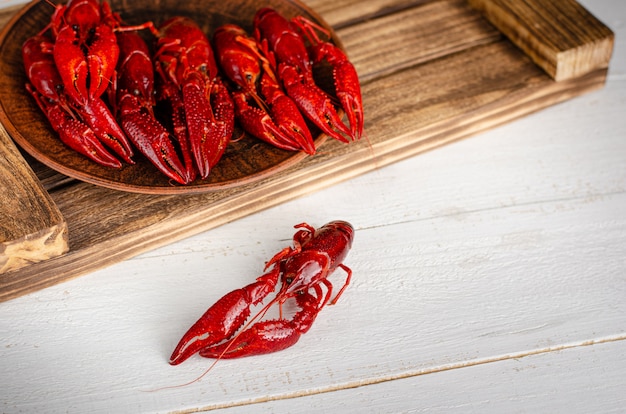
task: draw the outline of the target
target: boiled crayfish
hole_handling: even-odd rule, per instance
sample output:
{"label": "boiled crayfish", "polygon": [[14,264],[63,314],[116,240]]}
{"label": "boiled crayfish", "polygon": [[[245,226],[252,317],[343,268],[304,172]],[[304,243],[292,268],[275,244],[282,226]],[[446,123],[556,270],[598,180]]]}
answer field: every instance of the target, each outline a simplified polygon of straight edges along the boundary
{"label": "boiled crayfish", "polygon": [[[341,50],[321,37],[329,35],[323,28],[301,17],[288,20],[271,8],[260,9],[253,18],[254,35],[248,35],[240,26],[226,25],[215,30],[212,43],[198,25],[190,18],[177,16],[168,19],[157,27],[151,22],[133,26],[126,25],[118,13],[113,12],[106,1],[90,0],[69,0],[67,5],[57,5],[49,23],[36,35],[26,41],[21,51],[29,82],[26,87],[64,143],[94,161],[108,167],[121,168],[124,163],[133,164],[133,146],[174,183],[187,184],[199,177],[205,179],[224,153],[233,135],[235,118],[248,133],[282,149],[313,154],[317,151],[309,127],[309,121],[326,134],[344,142],[360,139],[363,131],[363,113],[359,82],[355,69]],[[336,97],[328,94],[316,85],[312,67],[325,60],[333,69]],[[169,111],[168,119],[157,117],[154,106],[164,102]],[[135,32],[146,28],[156,41],[150,46]],[[340,106],[347,115],[349,127],[343,123],[337,111]],[[229,80],[229,86],[222,81],[221,71]]]}
{"label": "boiled crayfish", "polygon": [[173,122],[178,128],[180,141],[187,141],[200,176],[205,179],[223,154],[232,136],[234,128],[234,106],[231,96],[219,77],[212,47],[207,37],[196,23],[189,18],[177,16],[165,21],[155,33],[158,39],[155,57],[157,70],[163,82],[163,94],[171,103],[173,115]]}
{"label": "boiled crayfish", "polygon": [[120,50],[120,56],[118,61],[116,82],[112,83],[110,89],[111,101],[115,103],[117,116],[123,129],[133,144],[162,172],[171,179],[181,184],[187,184],[196,177],[192,166],[183,164],[178,155],[169,132],[156,118],[154,112],[155,103],[154,88],[154,71],[148,46],[142,38],[134,31],[125,31],[116,33],[117,40]]}
{"label": "boiled crayfish", "polygon": [[[196,353],[204,357],[221,359],[249,356],[275,352],[294,345],[302,335],[309,330],[318,314],[327,303],[335,304],[349,284],[352,272],[343,262],[351,247],[354,235],[354,228],[346,221],[332,221],[317,230],[304,222],[295,226],[298,230],[293,237],[293,247],[287,247],[275,255],[265,266],[266,273],[257,278],[255,282],[227,294],[210,307],[184,335],[172,353],[170,364],[177,365]],[[333,286],[328,278],[337,268],[341,268],[348,274],[345,282],[331,301]],[[261,303],[276,287],[280,280],[281,286],[275,297],[270,301],[246,324],[251,313],[250,307]],[[289,320],[283,317],[282,306],[292,298],[299,309]],[[271,306],[278,304],[280,312],[278,319],[259,321]]]}
{"label": "boiled crayfish", "polygon": [[301,150],[313,155],[316,150],[311,133],[295,102],[284,93],[268,60],[260,51],[255,40],[247,34],[243,28],[230,23],[217,29],[214,34],[214,43],[221,67],[227,78],[237,85],[238,89],[232,92],[236,107],[236,114],[243,128],[252,135],[282,149],[291,150]]}
{"label": "boiled crayfish", "polygon": [[[346,142],[359,139],[363,131],[363,113],[360,86],[356,70],[342,51],[331,43],[324,41],[317,35],[317,31],[325,32],[324,29],[301,16],[288,20],[272,8],[262,8],[256,14],[254,20],[255,34],[266,55],[270,57],[288,95],[295,101],[302,112],[326,134],[340,141]],[[325,61],[332,66],[336,92],[342,108],[348,116],[350,128],[346,127],[337,113],[332,98],[316,85],[313,74],[313,65]],[[305,39],[309,42],[308,48]]]}
{"label": "boiled crayfish", "polygon": [[[300,15],[289,21],[275,10],[270,8],[261,8],[255,15],[253,23],[254,29],[254,39],[240,27],[229,23],[215,30],[214,40],[219,62],[225,75],[238,86],[233,93],[239,121],[248,132],[280,148],[302,150],[312,155],[316,151],[308,127],[302,118],[303,115],[326,134],[342,142],[348,142],[360,139],[363,132],[363,112],[360,86],[356,70],[343,51],[331,43],[323,40],[320,34],[328,35],[328,31]],[[329,64],[333,70],[336,98],[328,94],[315,83],[313,66],[323,62]],[[350,125],[346,127],[337,111],[337,105],[345,111]]]}
{"label": "boiled crayfish", "polygon": [[121,162],[105,148],[99,138],[91,128],[83,122],[79,115],[70,103],[67,95],[63,93],[63,82],[57,69],[51,52],[53,45],[50,39],[42,35],[37,35],[27,40],[24,44],[22,50],[23,60],[26,67],[30,83],[25,86],[49,120],[52,127],[59,135],[61,141],[71,148],[98,163],[113,168],[118,168],[122,166]]}
{"label": "boiled crayfish", "polygon": [[[157,29],[151,22],[136,26],[123,25],[121,17],[110,9],[109,3],[96,0],[70,0],[67,4],[57,6],[49,24],[25,42],[22,49],[23,59],[29,82],[27,88],[63,142],[95,162],[108,167],[121,168],[123,162],[134,164],[132,144],[162,172],[175,182],[186,184],[194,180],[197,172],[204,179],[221,157],[232,135],[234,119],[233,102],[225,87],[221,87],[208,37],[190,19],[172,18]],[[154,69],[153,54],[139,36],[130,32],[148,28],[157,38],[156,52],[157,70],[163,85],[159,96],[168,98],[173,107],[174,139],[154,115]],[[109,107],[101,97],[108,90]]]}
{"label": "boiled crayfish", "polygon": [[[79,0],[70,2],[65,6],[57,6],[50,23],[40,33],[26,41],[22,49],[23,60],[30,83],[27,88],[47,116],[54,129],[60,133],[63,142],[95,161],[111,167],[121,167],[121,163],[101,145],[96,144],[96,139],[112,150],[125,162],[132,163],[133,152],[129,142],[109,109],[101,98],[108,86],[115,69],[119,51],[113,30],[117,25],[117,19],[106,3],[100,4],[96,1]],[[81,134],[88,138],[79,139]]]}

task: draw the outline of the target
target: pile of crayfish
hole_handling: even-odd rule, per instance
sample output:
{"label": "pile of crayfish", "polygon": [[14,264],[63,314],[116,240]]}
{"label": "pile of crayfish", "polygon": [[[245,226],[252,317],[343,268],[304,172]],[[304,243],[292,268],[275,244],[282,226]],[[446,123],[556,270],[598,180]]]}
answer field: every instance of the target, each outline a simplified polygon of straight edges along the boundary
{"label": "pile of crayfish", "polygon": [[[235,132],[235,120],[249,134],[282,149],[313,154],[317,151],[308,124],[314,125],[325,134],[346,143],[359,139],[363,132],[363,114],[360,87],[356,71],[343,52],[327,40],[328,31],[301,16],[289,20],[271,8],[262,8],[254,15],[252,36],[239,26],[228,24],[215,29],[211,41],[195,21],[187,17],[173,16],[157,26],[152,22],[131,26],[103,0],[70,0],[67,4],[56,6],[49,23],[23,44],[22,53],[28,81],[26,87],[64,144],[99,164],[116,169],[134,162],[134,150],[138,150],[159,170],[176,183],[187,184],[199,178],[205,179],[223,155]],[[313,65],[323,62],[331,66],[335,83],[335,95],[329,95],[316,84],[313,74]],[[147,43],[138,31],[145,30],[155,41]],[[344,124],[337,111],[339,107],[346,113],[349,125]],[[167,108],[167,117],[155,110],[157,106]]]}

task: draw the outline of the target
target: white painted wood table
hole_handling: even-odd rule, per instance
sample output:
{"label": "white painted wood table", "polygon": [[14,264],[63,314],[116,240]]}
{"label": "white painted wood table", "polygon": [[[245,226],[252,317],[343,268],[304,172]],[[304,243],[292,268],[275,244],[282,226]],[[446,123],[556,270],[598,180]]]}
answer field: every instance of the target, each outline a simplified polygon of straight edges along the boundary
{"label": "white painted wood table", "polygon": [[[606,87],[509,124],[342,183],[76,279],[0,304],[0,413],[132,413],[217,411],[227,413],[270,412],[274,413],[495,412],[623,412],[626,408],[626,149],[626,4],[621,0],[583,0],[583,4],[617,34]],[[304,220],[317,226],[334,219],[349,220],[356,228],[355,244],[345,263],[354,270],[353,282],[336,306],[325,308],[310,331],[293,348],[271,355],[219,362],[207,376],[191,385],[157,391],[153,389],[189,382],[209,367],[210,360],[194,357],[178,367],[167,365],[168,356],[182,333],[211,304],[229,290],[245,285],[260,273],[264,262],[290,241],[293,225]]]}

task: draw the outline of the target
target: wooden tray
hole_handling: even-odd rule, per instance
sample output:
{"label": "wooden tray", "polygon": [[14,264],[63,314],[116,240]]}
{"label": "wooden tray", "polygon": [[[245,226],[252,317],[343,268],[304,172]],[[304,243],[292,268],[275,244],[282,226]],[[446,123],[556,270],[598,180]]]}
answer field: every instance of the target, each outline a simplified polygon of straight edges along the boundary
{"label": "wooden tray", "polygon": [[[0,260],[7,255],[7,245],[20,245],[25,233],[43,237],[37,230],[66,225],[69,238],[69,252],[50,258],[51,254],[31,258],[26,266],[6,270],[0,277],[0,300],[7,300],[104,267],[146,251],[214,227],[430,149],[463,138],[600,87],[604,84],[613,45],[613,33],[574,1],[528,0],[470,0],[424,1],[376,0],[357,10],[346,1],[309,0],[308,4],[333,26],[361,76],[365,106],[367,139],[348,146],[329,140],[322,146],[320,153],[276,175],[253,184],[204,194],[178,195],[147,195],[126,193],[68,179],[29,159],[21,159],[9,139],[0,140],[2,153],[13,154],[15,162],[0,163],[0,185],[16,187],[11,196],[0,195],[0,207],[4,214],[1,237]],[[32,210],[54,212],[46,215],[33,226]],[[13,197],[32,200],[18,204]],[[393,11],[403,7],[402,19]],[[5,22],[11,15],[7,12],[0,16]],[[34,169],[39,182],[28,171]],[[6,182],[5,177],[20,177]]]}

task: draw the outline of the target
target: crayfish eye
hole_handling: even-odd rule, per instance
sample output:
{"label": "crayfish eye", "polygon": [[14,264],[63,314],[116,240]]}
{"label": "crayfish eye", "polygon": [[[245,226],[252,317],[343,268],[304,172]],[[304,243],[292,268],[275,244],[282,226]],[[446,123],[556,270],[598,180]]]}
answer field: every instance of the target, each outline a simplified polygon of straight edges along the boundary
{"label": "crayfish eye", "polygon": [[293,277],[288,277],[285,279],[285,283],[288,285],[292,283],[293,281]]}

